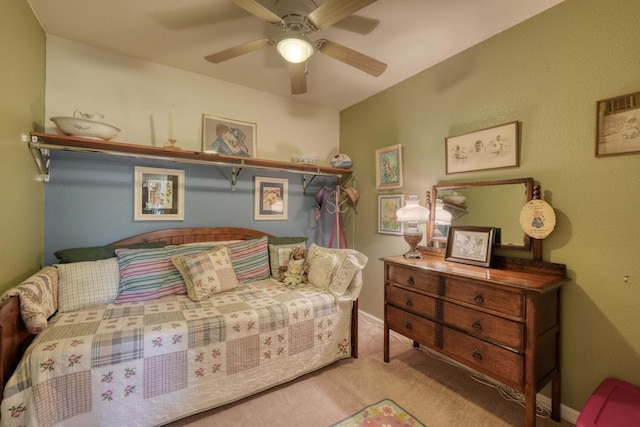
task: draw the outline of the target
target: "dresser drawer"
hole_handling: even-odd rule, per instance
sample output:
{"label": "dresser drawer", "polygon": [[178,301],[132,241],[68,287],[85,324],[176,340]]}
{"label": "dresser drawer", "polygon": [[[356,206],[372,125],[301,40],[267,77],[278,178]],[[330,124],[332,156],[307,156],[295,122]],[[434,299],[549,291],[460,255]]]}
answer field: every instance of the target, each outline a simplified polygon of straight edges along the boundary
{"label": "dresser drawer", "polygon": [[387,327],[413,340],[429,346],[434,346],[436,341],[436,323],[387,304],[386,309],[386,317]]}
{"label": "dresser drawer", "polygon": [[442,352],[478,371],[488,375],[518,390],[522,390],[524,383],[523,373],[524,369],[524,356],[498,346],[449,328],[444,327],[442,333]]}
{"label": "dresser drawer", "polygon": [[386,298],[386,302],[402,309],[426,316],[430,317],[435,319],[437,311],[437,299],[423,295],[390,285],[385,286]]}
{"label": "dresser drawer", "polygon": [[434,294],[438,294],[438,285],[440,281],[440,276],[436,274],[418,270],[414,268],[398,266],[392,264],[388,266],[388,281],[412,287]]}
{"label": "dresser drawer", "polygon": [[524,324],[506,319],[454,304],[444,301],[442,311],[442,319],[444,323],[451,325],[475,335],[479,336],[521,352],[524,351]]}
{"label": "dresser drawer", "polygon": [[498,289],[480,284],[474,281],[448,277],[446,277],[445,288],[444,294],[446,298],[462,302],[489,309],[512,316],[524,318],[524,294],[503,289]]}

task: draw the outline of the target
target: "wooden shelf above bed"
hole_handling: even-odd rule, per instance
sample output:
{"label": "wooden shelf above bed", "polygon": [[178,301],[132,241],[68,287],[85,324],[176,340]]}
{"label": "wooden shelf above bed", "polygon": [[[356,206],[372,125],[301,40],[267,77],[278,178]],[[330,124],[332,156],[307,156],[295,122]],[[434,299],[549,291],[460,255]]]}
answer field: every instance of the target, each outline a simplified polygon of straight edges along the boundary
{"label": "wooden shelf above bed", "polygon": [[[237,177],[243,168],[277,171],[300,174],[302,178],[304,191],[315,176],[326,176],[335,177],[344,182],[350,177],[353,171],[349,169],[262,159],[213,154],[181,149],[156,147],[120,142],[98,140],[37,132],[30,132],[31,140],[28,145],[45,182],[49,181],[49,155],[48,150],[58,150],[95,153],[118,156],[180,162],[194,164],[201,164],[232,169],[231,176],[232,189],[234,189]],[[311,175],[311,179],[306,178]]]}

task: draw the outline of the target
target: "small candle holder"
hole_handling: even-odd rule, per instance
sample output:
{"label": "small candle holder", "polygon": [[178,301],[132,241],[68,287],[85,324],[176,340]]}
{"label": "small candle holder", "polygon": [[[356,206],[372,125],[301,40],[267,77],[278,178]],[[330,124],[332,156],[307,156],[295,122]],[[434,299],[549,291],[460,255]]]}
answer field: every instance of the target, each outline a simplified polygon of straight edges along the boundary
{"label": "small candle holder", "polygon": [[177,140],[175,139],[168,139],[168,141],[165,145],[164,147],[165,149],[182,150],[176,144]]}

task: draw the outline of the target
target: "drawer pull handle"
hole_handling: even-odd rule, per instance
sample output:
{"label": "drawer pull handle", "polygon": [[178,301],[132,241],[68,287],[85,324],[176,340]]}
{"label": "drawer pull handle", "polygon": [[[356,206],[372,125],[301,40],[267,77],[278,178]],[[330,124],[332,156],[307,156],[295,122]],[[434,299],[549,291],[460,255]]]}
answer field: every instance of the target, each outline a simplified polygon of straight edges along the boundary
{"label": "drawer pull handle", "polygon": [[406,303],[406,305],[410,307],[413,306],[413,303],[411,299],[409,298],[407,298]]}
{"label": "drawer pull handle", "polygon": [[483,327],[482,328],[482,324],[480,320],[474,320],[472,325],[472,329],[473,329],[476,331],[482,331]]}
{"label": "drawer pull handle", "polygon": [[481,352],[477,349],[474,349],[472,353],[472,357],[477,360],[480,361],[483,359]]}
{"label": "drawer pull handle", "polygon": [[415,284],[415,280],[413,276],[411,275],[410,275],[407,280],[407,282],[409,285],[413,285]]}
{"label": "drawer pull handle", "polygon": [[477,303],[484,303],[484,299],[483,294],[479,292],[475,295],[474,300]]}
{"label": "drawer pull handle", "polygon": [[412,324],[410,322],[406,322],[405,328],[409,330],[412,330],[413,328]]}

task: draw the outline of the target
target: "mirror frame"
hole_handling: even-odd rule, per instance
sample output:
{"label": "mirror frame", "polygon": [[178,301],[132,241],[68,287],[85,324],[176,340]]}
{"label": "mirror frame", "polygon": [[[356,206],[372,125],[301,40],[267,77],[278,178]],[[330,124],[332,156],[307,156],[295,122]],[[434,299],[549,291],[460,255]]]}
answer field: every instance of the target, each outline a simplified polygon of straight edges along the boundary
{"label": "mirror frame", "polygon": [[[526,199],[523,205],[533,199],[533,192],[534,182],[533,178],[519,178],[514,179],[491,181],[484,181],[457,183],[446,183],[434,185],[429,199],[430,217],[427,223],[427,247],[435,247],[433,238],[433,234],[435,229],[435,214],[437,195],[437,191],[448,190],[458,190],[463,188],[489,186],[520,184],[525,185],[525,191]],[[530,251],[532,247],[532,238],[523,232],[523,245],[510,245],[494,244],[494,248],[500,248],[516,250]]]}

